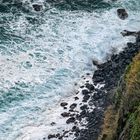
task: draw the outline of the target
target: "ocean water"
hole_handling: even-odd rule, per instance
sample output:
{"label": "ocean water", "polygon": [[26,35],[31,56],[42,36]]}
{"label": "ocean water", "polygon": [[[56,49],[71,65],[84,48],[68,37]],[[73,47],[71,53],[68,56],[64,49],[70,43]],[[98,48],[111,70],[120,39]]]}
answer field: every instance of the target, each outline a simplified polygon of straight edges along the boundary
{"label": "ocean water", "polygon": [[[129,30],[138,31],[140,28],[140,0],[121,0],[114,2],[105,0],[106,4],[94,3],[94,6],[89,6],[92,4],[86,4],[82,7],[76,3],[76,6],[69,6],[69,4],[56,5],[42,0],[31,1],[23,0],[24,9],[20,11],[21,7],[10,6],[7,10],[5,7],[9,2],[4,2],[0,8],[5,8],[7,12],[0,12],[0,140],[40,140],[51,132],[60,131],[70,126],[65,125],[62,118],[60,117],[60,113],[62,110],[59,106],[60,102],[64,100],[71,102],[73,96],[78,89],[80,84],[82,83],[82,76],[84,76],[91,80],[92,75],[96,67],[92,65],[92,60],[95,59],[102,63],[108,59],[112,53],[119,53],[126,45],[128,41],[134,41],[134,37],[129,37],[123,38],[120,33],[122,30]],[[128,12],[129,16],[126,20],[122,20],[117,17],[116,9],[124,6]],[[44,5],[41,12],[33,11],[32,4],[37,3]],[[49,124],[55,121],[59,125],[53,127]],[[91,73],[91,76],[87,77],[87,73]],[[73,138],[71,137],[66,140],[73,140]]]}

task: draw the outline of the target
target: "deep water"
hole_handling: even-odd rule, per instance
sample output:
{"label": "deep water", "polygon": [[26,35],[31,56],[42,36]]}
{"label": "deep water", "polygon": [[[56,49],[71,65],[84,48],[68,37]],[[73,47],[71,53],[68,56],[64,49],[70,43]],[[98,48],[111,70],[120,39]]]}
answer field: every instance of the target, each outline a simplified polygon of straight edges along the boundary
{"label": "deep water", "polygon": [[[63,130],[64,126],[63,122],[59,122],[59,112],[58,106],[61,100],[70,98],[76,91],[78,87],[75,84],[80,82],[82,76],[95,71],[96,67],[92,65],[92,60],[95,59],[100,62],[104,62],[109,58],[112,53],[117,53],[125,47],[127,42],[135,38],[123,38],[120,33],[124,29],[138,31],[140,28],[140,13],[139,9],[140,5],[140,0],[120,0],[115,2],[107,1],[88,0],[87,2],[81,0],[53,1],[35,0],[31,1],[27,0],[19,1],[2,0],[0,6],[0,140],[39,140],[52,131]],[[125,8],[128,12],[129,16],[126,20],[122,20],[117,17],[116,9],[121,7]],[[37,3],[43,5],[42,10],[38,12],[33,10],[32,5]],[[53,128],[49,124],[54,120],[61,124]]]}

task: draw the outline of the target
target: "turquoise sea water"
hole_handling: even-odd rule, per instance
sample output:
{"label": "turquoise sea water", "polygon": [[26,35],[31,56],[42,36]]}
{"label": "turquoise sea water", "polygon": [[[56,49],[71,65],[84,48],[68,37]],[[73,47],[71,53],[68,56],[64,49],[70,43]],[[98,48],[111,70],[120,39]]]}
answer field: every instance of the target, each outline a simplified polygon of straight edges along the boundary
{"label": "turquoise sea water", "polygon": [[[38,140],[42,139],[44,132],[47,133],[54,130],[48,126],[54,116],[57,121],[57,113],[54,109],[58,108],[59,101],[71,96],[72,96],[77,87],[74,84],[81,80],[81,76],[90,73],[92,74],[96,67],[92,66],[92,59],[96,59],[103,62],[111,55],[112,51],[118,52],[122,50],[128,40],[133,40],[133,38],[123,38],[120,33],[121,31],[126,29],[139,31],[140,27],[140,13],[139,9],[140,5],[140,0],[120,0],[117,2],[110,2],[108,3],[100,2],[84,4],[83,3],[79,4],[74,1],[74,4],[61,3],[55,4],[46,3],[42,0],[33,2],[25,0],[23,5],[24,7],[22,11],[20,6],[18,7],[11,5],[7,8],[7,2],[6,2],[0,6],[0,80],[0,140]],[[117,7],[124,7],[128,11],[129,17],[123,21],[118,18],[116,13]],[[33,3],[38,3],[43,5],[43,10],[40,12],[33,11],[32,6]],[[58,126],[55,130],[60,128],[66,126]],[[35,126],[35,128],[32,127],[33,131],[32,132],[30,126]],[[35,133],[39,131],[38,135]]]}

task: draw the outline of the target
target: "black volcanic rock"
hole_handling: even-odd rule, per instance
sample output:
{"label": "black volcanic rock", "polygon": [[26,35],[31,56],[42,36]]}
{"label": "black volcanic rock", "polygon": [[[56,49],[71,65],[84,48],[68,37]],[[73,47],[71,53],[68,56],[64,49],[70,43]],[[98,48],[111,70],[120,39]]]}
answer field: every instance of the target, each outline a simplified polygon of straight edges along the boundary
{"label": "black volcanic rock", "polygon": [[69,104],[65,102],[61,102],[63,103],[59,104],[63,107],[67,106]]}
{"label": "black volcanic rock", "polygon": [[42,10],[43,6],[42,8],[42,5],[36,4],[31,5],[33,6],[34,10],[38,12]]}
{"label": "black volcanic rock", "polygon": [[69,118],[66,122],[67,124],[74,123],[75,122],[75,118],[73,117]]}
{"label": "black volcanic rock", "polygon": [[76,103],[72,103],[74,104],[70,105],[70,109],[72,110],[76,108],[77,104]]}
{"label": "black volcanic rock", "polygon": [[92,84],[86,83],[85,85],[87,86],[85,87],[91,91],[95,89],[95,88]]}
{"label": "black volcanic rock", "polygon": [[70,113],[64,112],[60,114],[62,115],[61,116],[65,117],[69,117]]}
{"label": "black volcanic rock", "polygon": [[56,137],[55,134],[49,134],[48,137],[48,139],[51,139]]}
{"label": "black volcanic rock", "polygon": [[119,18],[123,20],[125,20],[128,16],[128,14],[125,9],[121,8],[122,9],[118,9],[117,12]]}
{"label": "black volcanic rock", "polygon": [[82,102],[83,100],[83,102],[87,102],[89,100],[90,96],[91,95],[86,94],[88,95],[84,95]]}
{"label": "black volcanic rock", "polygon": [[82,89],[82,94],[85,95],[89,94],[89,91],[85,89],[83,91]]}

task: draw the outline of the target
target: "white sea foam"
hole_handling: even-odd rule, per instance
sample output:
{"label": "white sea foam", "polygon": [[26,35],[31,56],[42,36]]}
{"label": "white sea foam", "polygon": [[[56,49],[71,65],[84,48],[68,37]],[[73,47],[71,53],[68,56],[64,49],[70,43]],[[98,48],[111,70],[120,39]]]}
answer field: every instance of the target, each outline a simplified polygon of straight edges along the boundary
{"label": "white sea foam", "polygon": [[[77,86],[75,88],[74,83],[79,81],[82,75],[84,75],[88,72],[92,74],[96,67],[92,66],[92,59],[96,59],[103,63],[113,51],[111,50],[116,50],[116,53],[122,50],[126,46],[126,42],[131,40],[134,41],[134,38],[123,38],[120,33],[124,29],[139,31],[140,27],[140,18],[140,11],[136,12],[132,10],[123,1],[123,6],[128,8],[129,18],[123,21],[118,18],[116,12],[116,8],[97,13],[94,12],[90,13],[82,11],[59,11],[55,9],[51,9],[50,11],[46,11],[43,15],[31,16],[40,19],[40,24],[30,24],[26,18],[27,15],[22,15],[19,19],[14,18],[5,25],[6,26],[10,27],[11,32],[9,35],[9,40],[4,42],[0,47],[0,79],[1,101],[6,102],[1,109],[0,116],[0,140],[39,140],[46,136],[51,132],[60,132],[64,129],[69,129],[72,125],[65,125],[65,119],[59,115],[64,111],[59,105],[62,100],[66,100],[71,105]],[[7,98],[3,95],[12,92],[12,97]],[[10,98],[16,98],[18,99],[10,102],[6,101]],[[57,122],[57,126],[51,126],[50,122]],[[19,94],[23,96],[23,100],[19,98]],[[74,139],[72,135],[69,139],[70,140]],[[13,87],[19,88],[19,90],[13,89]],[[82,100],[82,96],[78,97]]]}

